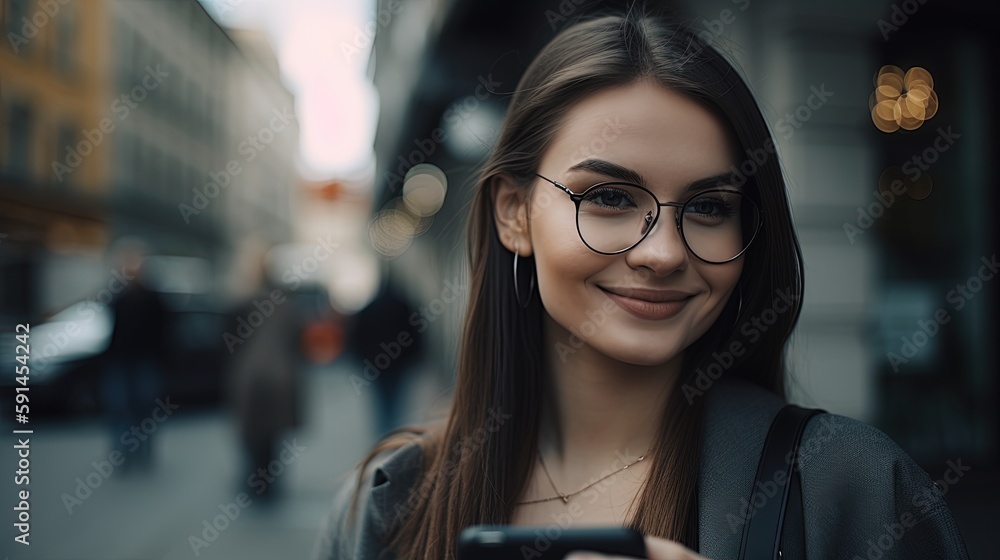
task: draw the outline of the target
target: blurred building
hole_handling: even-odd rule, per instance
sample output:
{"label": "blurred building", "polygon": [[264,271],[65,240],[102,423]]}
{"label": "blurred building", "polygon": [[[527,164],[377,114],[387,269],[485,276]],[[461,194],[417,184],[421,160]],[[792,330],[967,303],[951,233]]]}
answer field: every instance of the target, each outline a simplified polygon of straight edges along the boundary
{"label": "blurred building", "polygon": [[[80,131],[97,129],[110,95],[107,49],[99,24],[108,20],[108,5],[100,2],[60,5],[53,16],[31,1],[5,1],[0,5],[4,40],[0,52],[0,172],[0,315],[26,316],[37,311],[46,299],[42,276],[59,275],[59,271],[45,270],[51,260],[38,258],[44,253],[55,255],[68,245],[92,254],[102,251],[108,240],[108,215],[106,207],[110,173],[107,143],[84,146],[87,156],[69,154],[75,149]],[[52,165],[70,158],[75,165],[66,173]]]}
{"label": "blurred building", "polygon": [[[997,79],[983,69],[995,63],[996,37],[987,27],[998,15],[995,5],[971,1],[954,3],[820,2],[714,0],[665,2],[696,32],[717,44],[742,67],[778,143],[805,262],[806,288],[803,312],[791,347],[791,399],[868,421],[882,428],[921,461],[959,455],[996,459],[998,382],[996,341],[1000,306],[995,288],[984,280],[962,309],[948,297],[958,284],[966,284],[999,247],[996,189],[989,189],[989,150],[996,148],[997,112],[984,96]],[[573,20],[601,7],[624,6],[626,2],[513,1],[435,2],[429,0],[404,3],[380,1],[372,24],[376,28],[370,72],[380,94],[381,112],[377,136],[376,213],[400,194],[408,169],[427,161],[444,169],[450,187],[440,217],[394,261],[394,266],[420,273],[415,289],[426,302],[464,267],[464,228],[473,177],[494,142],[509,94],[538,49]],[[926,68],[940,80],[934,87],[942,101],[936,115],[917,130],[888,134],[875,128],[868,99],[874,99],[876,73],[886,64]],[[933,193],[916,188],[879,211],[880,178],[888,169],[924,155],[948,126],[963,135],[959,149],[932,154]],[[462,310],[449,308],[432,327],[440,332],[442,370],[452,371]],[[953,318],[925,340],[917,333],[943,307]],[[893,363],[891,352],[901,353],[907,339],[921,344],[905,363]],[[858,217],[872,209],[870,223]]]}
{"label": "blurred building", "polygon": [[147,238],[156,254],[200,258],[207,264],[207,287],[224,299],[241,277],[231,256],[236,245],[249,234],[275,244],[291,239],[297,177],[293,163],[299,137],[293,97],[281,80],[274,53],[264,38],[248,33],[229,34],[214,21],[197,1],[111,0],[44,2],[33,0],[3,0],[0,18],[6,39],[0,47],[0,281],[0,315],[23,319],[55,311],[74,301],[93,296],[112,273],[100,257],[111,241],[126,234]]}

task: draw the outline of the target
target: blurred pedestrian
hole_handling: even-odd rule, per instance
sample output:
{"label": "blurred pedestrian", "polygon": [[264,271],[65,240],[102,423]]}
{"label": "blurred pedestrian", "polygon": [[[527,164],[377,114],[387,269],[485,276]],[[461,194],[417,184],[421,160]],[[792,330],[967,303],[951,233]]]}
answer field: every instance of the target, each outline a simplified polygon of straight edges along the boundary
{"label": "blurred pedestrian", "polygon": [[163,386],[164,340],[164,324],[167,318],[167,308],[160,294],[147,286],[150,280],[143,264],[148,250],[146,244],[139,238],[128,237],[120,240],[112,251],[118,273],[113,275],[108,287],[115,294],[110,304],[113,316],[113,328],[105,366],[102,371],[101,390],[104,409],[107,417],[113,449],[124,456],[123,473],[134,468],[151,469],[153,461],[153,438],[156,433],[143,430],[142,423],[156,407],[156,400]]}
{"label": "blurred pedestrian", "polygon": [[410,302],[391,280],[387,279],[374,299],[352,318],[348,339],[348,347],[354,354],[359,368],[363,371],[362,379],[370,382],[366,387],[373,391],[376,433],[379,437],[400,426],[403,418],[404,395],[407,383],[423,359],[424,346],[421,323],[411,324],[410,318],[416,311]]}
{"label": "blurred pedestrian", "polygon": [[276,464],[277,454],[288,431],[302,425],[301,373],[301,354],[298,349],[301,332],[301,320],[292,294],[278,286],[267,273],[266,248],[253,245],[248,251],[252,254],[249,274],[255,277],[258,288],[236,308],[229,323],[228,347],[230,354],[228,376],[228,399],[235,418],[247,466],[246,472],[240,472],[239,484],[248,484],[255,493],[250,497],[273,498],[279,477],[286,467]]}

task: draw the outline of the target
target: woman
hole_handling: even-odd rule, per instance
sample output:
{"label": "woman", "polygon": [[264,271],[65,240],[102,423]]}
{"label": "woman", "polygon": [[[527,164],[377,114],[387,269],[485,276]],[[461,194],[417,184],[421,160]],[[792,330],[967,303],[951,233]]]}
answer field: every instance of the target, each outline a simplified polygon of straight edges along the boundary
{"label": "woman", "polygon": [[[339,492],[316,549],[321,558],[454,558],[456,538],[464,527],[476,524],[564,526],[625,525],[644,533],[652,559],[736,558],[745,517],[752,514],[751,485],[769,422],[785,402],[783,353],[800,311],[802,268],[782,175],[768,127],[745,83],[723,57],[689,33],[655,17],[630,13],[581,21],[558,35],[530,65],[513,95],[499,140],[477,183],[469,229],[470,293],[453,405],[446,422],[383,441]],[[803,437],[801,496],[794,495],[782,536],[783,558],[967,557],[950,514],[927,474],[880,431],[844,416],[823,413],[810,420]]]}

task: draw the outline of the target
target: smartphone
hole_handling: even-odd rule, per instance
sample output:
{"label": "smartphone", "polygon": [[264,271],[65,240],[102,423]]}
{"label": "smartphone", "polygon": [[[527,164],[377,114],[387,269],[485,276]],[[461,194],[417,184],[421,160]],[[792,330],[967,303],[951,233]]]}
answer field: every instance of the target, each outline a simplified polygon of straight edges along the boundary
{"label": "smartphone", "polygon": [[557,525],[541,526],[498,526],[479,525],[467,527],[460,535],[458,546],[458,560],[521,560],[526,559],[549,560],[562,560],[570,551],[581,550],[638,558],[646,558],[646,550],[643,536],[635,530],[621,527],[600,527],[563,529]]}

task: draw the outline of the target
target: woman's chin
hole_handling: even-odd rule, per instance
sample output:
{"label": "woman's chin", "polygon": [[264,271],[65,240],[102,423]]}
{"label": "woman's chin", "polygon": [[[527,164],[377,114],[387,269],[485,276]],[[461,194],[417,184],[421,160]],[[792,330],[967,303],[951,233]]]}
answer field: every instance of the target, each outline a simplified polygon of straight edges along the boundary
{"label": "woman's chin", "polygon": [[670,349],[662,348],[656,352],[649,352],[650,345],[634,345],[634,348],[625,348],[618,346],[614,350],[608,349],[597,349],[614,360],[633,365],[645,367],[653,367],[667,364],[678,356],[680,349]]}

